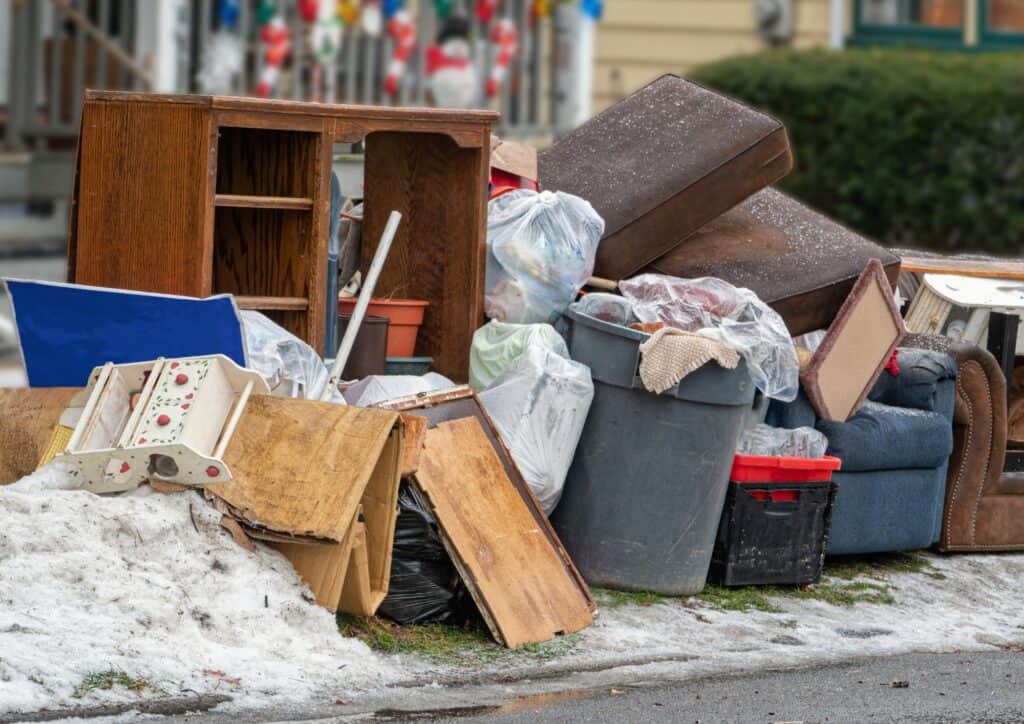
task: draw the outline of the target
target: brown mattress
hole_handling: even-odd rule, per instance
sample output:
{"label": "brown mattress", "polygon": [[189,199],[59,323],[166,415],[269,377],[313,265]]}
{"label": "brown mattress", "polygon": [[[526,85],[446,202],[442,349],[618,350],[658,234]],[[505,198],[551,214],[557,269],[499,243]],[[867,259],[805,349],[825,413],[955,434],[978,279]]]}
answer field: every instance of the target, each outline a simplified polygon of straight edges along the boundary
{"label": "brown mattress", "polygon": [[761,191],[705,226],[670,252],[648,266],[645,271],[686,278],[713,276],[753,291],[781,315],[793,336],[829,326],[869,260],[877,259],[882,263],[887,278],[894,289],[899,275],[900,259],[896,255],[775,189],[769,188]]}
{"label": "brown mattress", "polygon": [[778,120],[674,75],[664,75],[587,122],[539,154],[539,182],[542,189],[572,193],[589,201],[606,222],[605,235],[596,253],[595,275],[616,280],[628,277],[679,244],[686,237],[755,192],[784,177],[792,168],[793,161],[785,128]]}

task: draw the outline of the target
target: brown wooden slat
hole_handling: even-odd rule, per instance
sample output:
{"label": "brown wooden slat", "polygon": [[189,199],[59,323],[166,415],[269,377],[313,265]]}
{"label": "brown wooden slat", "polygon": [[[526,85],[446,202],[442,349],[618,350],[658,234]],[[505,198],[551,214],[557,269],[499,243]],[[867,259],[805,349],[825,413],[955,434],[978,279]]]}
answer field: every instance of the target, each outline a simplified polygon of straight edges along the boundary
{"label": "brown wooden slat", "polygon": [[235,296],[236,305],[243,310],[257,310],[304,311],[308,309],[309,305],[308,299],[301,297],[243,296]]}
{"label": "brown wooden slat", "polygon": [[1024,280],[1024,260],[1016,259],[991,259],[991,260],[932,257],[919,257],[901,254],[902,262],[902,271],[907,272],[945,274],[1020,281]]}
{"label": "brown wooden slat", "polygon": [[283,197],[230,194],[215,194],[215,206],[222,207],[251,208],[285,210],[292,210],[299,211],[313,209],[313,200],[308,197]]}

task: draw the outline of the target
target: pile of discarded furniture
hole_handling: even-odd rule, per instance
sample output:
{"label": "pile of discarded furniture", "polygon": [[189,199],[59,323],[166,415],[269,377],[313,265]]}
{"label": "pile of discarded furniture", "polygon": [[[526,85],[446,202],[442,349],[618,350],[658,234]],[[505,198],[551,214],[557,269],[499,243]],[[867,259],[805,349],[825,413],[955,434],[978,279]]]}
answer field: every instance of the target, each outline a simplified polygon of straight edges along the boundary
{"label": "pile of discarded furniture", "polygon": [[[663,76],[541,151],[491,137],[492,113],[304,104],[233,98],[87,92],[83,112],[65,285],[7,279],[30,387],[0,391],[0,485],[13,482],[46,464],[63,465],[81,490],[116,495],[147,484],[165,495],[197,490],[222,516],[222,526],[241,546],[270,545],[291,561],[318,603],[332,611],[387,616],[401,623],[480,623],[507,647],[539,642],[589,626],[596,610],[589,585],[690,596],[712,581],[724,585],[807,585],[820,579],[824,556],[933,548],[946,551],[1024,549],[1024,362],[1016,354],[1024,298],[1024,262],[932,257],[886,250],[772,187],[794,165],[785,127],[767,115],[674,76]],[[365,145],[364,181],[346,199],[331,164],[336,143]]]}

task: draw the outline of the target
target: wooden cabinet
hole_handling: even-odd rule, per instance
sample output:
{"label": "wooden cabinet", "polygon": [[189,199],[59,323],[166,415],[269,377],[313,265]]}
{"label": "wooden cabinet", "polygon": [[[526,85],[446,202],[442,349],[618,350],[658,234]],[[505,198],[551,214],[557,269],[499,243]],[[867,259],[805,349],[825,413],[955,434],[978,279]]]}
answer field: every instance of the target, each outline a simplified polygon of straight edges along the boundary
{"label": "wooden cabinet", "polygon": [[491,112],[349,106],[235,98],[87,91],[83,109],[69,241],[68,279],[77,283],[201,297],[221,293],[234,293],[240,308],[258,309],[321,351],[324,337],[330,170],[334,143],[366,141],[364,270],[391,209],[405,216],[377,287],[377,296],[426,299],[430,304],[418,341],[417,354],[433,356],[436,370],[459,381],[466,380],[472,332],[483,322],[482,307],[490,127],[498,116]]}

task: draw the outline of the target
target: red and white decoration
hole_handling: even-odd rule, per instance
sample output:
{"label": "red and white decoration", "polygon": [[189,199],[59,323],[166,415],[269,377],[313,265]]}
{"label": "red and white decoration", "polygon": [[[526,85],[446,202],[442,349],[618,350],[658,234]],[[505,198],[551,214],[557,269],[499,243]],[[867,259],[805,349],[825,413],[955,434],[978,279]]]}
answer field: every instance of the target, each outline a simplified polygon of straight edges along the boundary
{"label": "red and white decoration", "polygon": [[408,10],[402,9],[396,12],[387,23],[387,33],[394,41],[395,46],[390,62],[384,84],[385,91],[391,96],[397,95],[403,77],[405,73],[407,62],[416,46],[416,29]]}
{"label": "red and white decoration", "polygon": [[497,48],[497,55],[489,77],[486,84],[486,93],[489,98],[496,97],[503,84],[509,67],[519,50],[519,33],[514,23],[506,17],[495,22],[490,32],[490,40]]}

